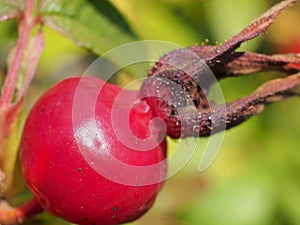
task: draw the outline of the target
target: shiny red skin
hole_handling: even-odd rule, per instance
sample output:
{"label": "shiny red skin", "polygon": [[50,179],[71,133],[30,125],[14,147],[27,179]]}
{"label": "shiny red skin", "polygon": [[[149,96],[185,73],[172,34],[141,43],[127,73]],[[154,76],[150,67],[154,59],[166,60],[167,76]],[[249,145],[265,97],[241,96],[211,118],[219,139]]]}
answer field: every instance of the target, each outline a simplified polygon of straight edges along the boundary
{"label": "shiny red skin", "polygon": [[[78,148],[72,126],[72,107],[74,96],[80,77],[73,77],[64,80],[50,88],[39,100],[29,114],[23,132],[20,148],[20,154],[23,173],[29,188],[44,209],[52,214],[74,223],[86,225],[103,225],[118,224],[134,220],[144,214],[153,204],[158,193],[162,186],[162,182],[145,186],[130,186],[117,183],[107,179],[98,173],[86,162]],[[119,87],[106,83],[97,100],[96,109],[96,119],[110,138],[108,140],[110,148],[106,149],[115,157],[131,165],[141,166],[154,164],[163,161],[166,157],[166,143],[165,138],[156,149],[144,152],[134,151],[120,143],[116,137],[111,133],[111,122],[103,124],[104,117],[106,121],[111,111],[112,103],[116,96],[121,91]],[[134,134],[144,138],[149,135],[148,124],[153,116],[150,110],[145,110],[138,105],[130,113],[130,124]],[[97,91],[103,83],[99,78],[91,77],[83,77],[85,83],[81,86],[87,94],[85,101],[89,101],[88,94]],[[162,176],[166,176],[166,165],[162,164],[158,171]]]}

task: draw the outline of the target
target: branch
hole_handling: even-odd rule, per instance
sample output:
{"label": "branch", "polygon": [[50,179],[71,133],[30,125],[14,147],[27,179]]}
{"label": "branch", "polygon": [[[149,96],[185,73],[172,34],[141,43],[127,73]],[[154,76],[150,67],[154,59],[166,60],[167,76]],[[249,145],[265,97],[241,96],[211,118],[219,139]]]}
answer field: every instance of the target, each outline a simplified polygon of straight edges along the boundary
{"label": "branch", "polygon": [[3,225],[17,225],[23,223],[24,221],[29,219],[42,212],[44,210],[43,209],[39,203],[34,197],[33,199],[27,202],[23,205],[17,208],[12,207],[8,205],[8,203],[4,201],[1,202],[0,207],[0,224]]}
{"label": "branch", "polygon": [[20,17],[19,26],[19,36],[16,49],[15,54],[13,58],[11,66],[8,71],[7,77],[5,81],[0,102],[0,105],[9,106],[13,99],[16,87],[16,81],[20,72],[21,67],[23,60],[29,41],[31,33],[37,22],[34,10],[38,0],[26,0],[25,3],[25,9],[24,14]]}

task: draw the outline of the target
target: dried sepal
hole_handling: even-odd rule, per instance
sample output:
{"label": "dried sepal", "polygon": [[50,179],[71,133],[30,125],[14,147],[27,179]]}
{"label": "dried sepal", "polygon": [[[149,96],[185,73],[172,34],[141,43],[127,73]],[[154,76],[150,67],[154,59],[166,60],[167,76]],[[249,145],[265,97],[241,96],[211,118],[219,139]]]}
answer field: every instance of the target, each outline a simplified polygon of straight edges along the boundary
{"label": "dried sepal", "polygon": [[[246,52],[234,52],[243,42],[254,38],[264,32],[285,9],[298,0],[284,0],[270,9],[244,29],[223,44],[215,46],[197,45],[186,48],[178,49],[166,54],[157,62],[149,73],[142,86],[141,90],[141,94],[147,101],[156,115],[160,117],[164,120],[167,127],[167,134],[173,138],[182,138],[192,136],[208,136],[225,129],[228,129],[239,124],[262,111],[266,105],[272,102],[280,101],[290,96],[299,95],[295,88],[300,82],[299,73],[300,54],[294,54],[268,55]],[[224,104],[217,105],[208,101],[206,96],[209,92],[211,85],[218,80],[226,77],[244,75],[267,70],[273,70],[284,72],[291,76],[270,81],[264,84],[260,87],[252,94],[243,98]],[[205,75],[209,69],[212,70],[216,78],[207,80]]]}

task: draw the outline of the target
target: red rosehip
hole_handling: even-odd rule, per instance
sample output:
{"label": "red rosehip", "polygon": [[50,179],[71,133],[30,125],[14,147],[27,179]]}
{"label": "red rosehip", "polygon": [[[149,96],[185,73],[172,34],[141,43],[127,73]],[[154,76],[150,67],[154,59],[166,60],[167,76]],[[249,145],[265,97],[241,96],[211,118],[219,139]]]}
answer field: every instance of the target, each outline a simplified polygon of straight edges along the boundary
{"label": "red rosehip", "polygon": [[300,43],[299,38],[295,38],[295,40],[293,40],[287,43],[283,44],[280,46],[279,47],[279,51],[285,53],[300,53]]}
{"label": "red rosehip", "polygon": [[[154,135],[158,143],[153,149],[139,151],[130,147],[132,140],[128,139],[129,145],[120,141],[116,133],[122,134],[128,131],[123,127],[125,123],[119,121],[126,120],[126,111],[128,107],[128,99],[137,96],[137,92],[123,90],[116,86],[106,83],[96,77],[74,77],[63,80],[51,88],[43,95],[30,112],[25,125],[21,141],[20,154],[23,173],[29,188],[44,209],[53,214],[71,222],[85,225],[104,225],[117,224],[131,221],[141,216],[152,206],[166,175],[166,142],[165,137],[161,138],[160,127],[156,127],[155,132],[150,131],[148,127],[155,128],[155,124],[149,122],[154,118],[151,109],[142,101],[137,101],[129,112],[129,126],[134,137],[142,140]],[[126,170],[126,166],[137,170],[137,174],[131,174]],[[115,105],[113,100],[122,92],[120,99]],[[122,171],[116,162],[126,165]],[[140,173],[139,168],[147,168]],[[116,122],[112,115],[117,115]],[[132,184],[123,183],[128,181]],[[107,170],[101,172],[103,168]]]}
{"label": "red rosehip", "polygon": [[[295,39],[287,43],[283,44],[278,47],[279,52],[286,53],[300,53],[300,43],[299,38],[295,38]],[[300,70],[300,64],[298,63],[293,63],[295,64],[291,64],[290,67],[296,69],[296,70]]]}

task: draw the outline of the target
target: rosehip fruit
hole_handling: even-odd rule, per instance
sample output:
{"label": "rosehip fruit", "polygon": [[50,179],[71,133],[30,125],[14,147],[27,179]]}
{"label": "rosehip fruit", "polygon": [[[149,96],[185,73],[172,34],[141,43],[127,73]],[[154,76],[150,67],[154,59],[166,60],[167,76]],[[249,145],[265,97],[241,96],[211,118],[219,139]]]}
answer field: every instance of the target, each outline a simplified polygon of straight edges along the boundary
{"label": "rosehip fruit", "polygon": [[[44,209],[54,215],[74,223],[86,225],[103,225],[118,224],[134,220],[142,215],[152,206],[166,176],[166,144],[165,135],[161,133],[161,127],[152,122],[154,116],[145,101],[137,100],[128,111],[128,99],[137,99],[137,92],[123,90],[119,87],[107,83],[95,77],[74,77],[63,80],[48,90],[39,100],[29,114],[23,131],[20,148],[21,163],[24,176],[30,190]],[[149,149],[138,150],[139,143],[136,150],[131,148],[136,145],[133,140],[146,140],[150,137],[158,142]],[[126,135],[128,143],[123,143],[119,136]],[[121,92],[120,101],[114,104],[115,100]],[[131,134],[125,129],[126,124],[130,127]],[[140,169],[146,168],[141,173]],[[130,139],[130,135],[136,138]],[[124,124],[122,120],[127,120]],[[129,116],[126,118],[127,111]]]}

